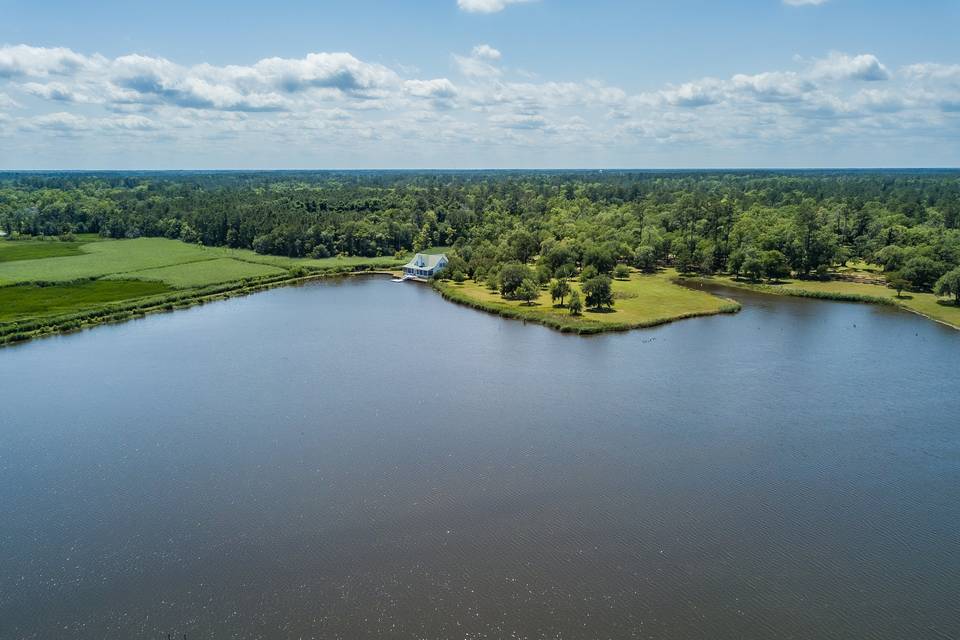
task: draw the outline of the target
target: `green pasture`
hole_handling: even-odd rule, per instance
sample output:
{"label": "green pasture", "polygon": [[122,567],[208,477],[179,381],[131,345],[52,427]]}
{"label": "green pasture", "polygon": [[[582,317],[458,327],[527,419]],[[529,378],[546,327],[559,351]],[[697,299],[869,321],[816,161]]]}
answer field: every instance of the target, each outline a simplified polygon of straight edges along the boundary
{"label": "green pasture", "polygon": [[[564,331],[579,333],[592,333],[652,326],[684,318],[736,311],[740,307],[735,302],[681,286],[672,281],[677,275],[672,269],[654,274],[642,274],[633,270],[629,280],[614,280],[612,286],[615,302],[612,309],[602,311],[587,309],[579,316],[571,316],[567,309],[553,304],[547,291],[542,291],[538,299],[531,304],[520,301],[506,300],[498,293],[490,291],[483,283],[468,281],[459,284],[451,282],[438,283],[439,290],[448,299],[501,315],[540,323]],[[571,281],[571,287],[579,291],[579,283]]]}

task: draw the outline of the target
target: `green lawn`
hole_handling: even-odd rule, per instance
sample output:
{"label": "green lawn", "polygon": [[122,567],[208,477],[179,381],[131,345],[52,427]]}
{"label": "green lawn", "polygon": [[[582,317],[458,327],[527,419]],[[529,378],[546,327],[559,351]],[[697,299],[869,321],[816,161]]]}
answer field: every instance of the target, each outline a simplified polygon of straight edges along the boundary
{"label": "green lawn", "polygon": [[[352,270],[359,268],[392,269],[407,261],[393,257],[368,258],[360,257],[338,257],[316,260],[260,255],[252,251],[217,247],[206,247],[163,238],[145,238],[129,240],[107,240],[85,235],[79,242],[62,242],[55,240],[0,241],[0,325],[16,320],[22,327],[25,321],[49,318],[51,323],[67,322],[61,318],[71,314],[96,315],[110,311],[111,303],[122,301],[126,303],[176,289],[187,294],[208,295],[209,287],[238,289],[249,285],[245,279],[270,278],[274,281],[287,275],[294,276],[297,270],[316,271]],[[12,327],[0,327],[0,335]],[[52,286],[25,286],[34,283]]]}
{"label": "green lawn", "polygon": [[[245,262],[288,269],[296,267],[311,269],[329,269],[362,267],[392,268],[405,262],[392,257],[369,258],[355,257],[316,259],[299,259],[258,254],[252,251],[219,247],[207,247],[161,238],[141,238],[132,240],[108,240],[80,244],[78,252],[66,258],[23,259],[15,261],[0,262],[0,286],[28,282],[63,282],[84,278],[114,276],[147,270],[228,258]],[[223,282],[223,274],[213,267],[205,270],[211,279],[201,282],[201,275],[192,279],[193,285]],[[237,271],[236,266],[227,262],[218,262],[229,272]],[[50,241],[35,243],[40,245],[55,246],[68,243]],[[174,270],[177,282],[183,282],[182,270]]]}
{"label": "green lawn", "polygon": [[895,304],[958,328],[960,328],[960,308],[946,298],[939,298],[932,293],[914,292],[904,292],[902,298],[897,298],[895,290],[882,285],[867,284],[838,280],[786,280],[776,284],[753,284],[727,276],[718,276],[703,280],[770,293],[800,296],[811,294],[824,297],[836,296],[840,299],[861,300],[865,302],[878,302]]}
{"label": "green lawn", "polygon": [[[438,283],[439,290],[447,298],[501,315],[538,322],[560,330],[581,333],[592,333],[652,326],[682,318],[738,311],[738,303],[677,285],[672,280],[677,276],[674,271],[668,270],[655,274],[641,274],[633,270],[629,280],[613,280],[615,303],[612,311],[585,310],[581,316],[571,316],[566,309],[553,306],[548,292],[544,291],[533,305],[518,301],[505,300],[497,293],[492,292],[481,283],[467,281],[461,284],[449,282]],[[579,289],[579,283],[571,282],[572,287]]]}
{"label": "green lawn", "polygon": [[0,241],[0,263],[17,261],[80,255],[82,254],[80,247],[85,243],[79,242],[37,241]]}
{"label": "green lawn", "polygon": [[248,278],[281,275],[286,271],[281,268],[264,264],[247,262],[231,258],[218,258],[214,259],[124,273],[106,277],[112,279],[131,279],[160,281],[176,288],[190,288],[236,281]]}
{"label": "green lawn", "polygon": [[107,303],[133,299],[165,293],[171,290],[169,286],[160,282],[120,280],[116,281],[101,280],[43,287],[29,285],[0,287],[0,323],[70,313],[80,309],[101,305]]}

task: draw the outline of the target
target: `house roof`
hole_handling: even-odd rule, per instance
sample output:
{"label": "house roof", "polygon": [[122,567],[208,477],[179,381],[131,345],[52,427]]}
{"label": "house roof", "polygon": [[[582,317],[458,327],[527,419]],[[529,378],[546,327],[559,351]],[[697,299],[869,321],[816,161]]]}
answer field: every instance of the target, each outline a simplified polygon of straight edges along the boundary
{"label": "house roof", "polygon": [[441,260],[445,261],[447,260],[445,254],[427,254],[417,253],[414,257],[404,268],[409,268],[433,270],[438,266]]}

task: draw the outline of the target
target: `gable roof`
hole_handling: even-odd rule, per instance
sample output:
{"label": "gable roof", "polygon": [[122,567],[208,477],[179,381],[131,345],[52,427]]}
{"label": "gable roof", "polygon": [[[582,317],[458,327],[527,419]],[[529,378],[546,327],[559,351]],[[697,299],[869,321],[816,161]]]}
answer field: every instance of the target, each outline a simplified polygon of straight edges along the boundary
{"label": "gable roof", "polygon": [[414,257],[404,268],[423,269],[432,270],[441,265],[441,262],[446,263],[447,261],[445,254],[427,254],[417,253]]}

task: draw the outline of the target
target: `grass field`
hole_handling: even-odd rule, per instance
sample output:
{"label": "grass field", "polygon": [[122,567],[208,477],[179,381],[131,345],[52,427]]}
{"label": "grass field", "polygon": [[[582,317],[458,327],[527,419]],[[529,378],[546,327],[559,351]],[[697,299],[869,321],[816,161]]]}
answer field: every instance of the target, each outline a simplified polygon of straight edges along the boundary
{"label": "grass field", "polygon": [[[204,270],[211,280],[199,283],[200,275],[193,279],[193,286],[223,282],[223,278],[240,269],[228,261],[236,261],[289,269],[298,267],[315,270],[362,267],[393,267],[405,262],[392,257],[371,258],[355,257],[316,259],[301,259],[261,255],[249,250],[209,247],[160,238],[141,238],[132,240],[108,240],[79,244],[77,253],[62,257],[49,257],[0,262],[0,286],[29,282],[65,282],[84,278],[116,276],[189,263],[198,264],[203,261],[220,260],[216,263],[223,271],[211,267]],[[24,243],[56,247],[67,243],[49,242]],[[18,242],[0,242],[0,245],[18,245]],[[175,277],[182,281],[182,272],[177,271]],[[10,251],[10,247],[3,247],[0,252]]]}
{"label": "grass field", "polygon": [[159,281],[177,288],[189,288],[253,278],[284,274],[285,270],[279,267],[227,258],[216,258],[216,259],[194,262],[107,276],[110,279],[130,279]]}
{"label": "grass field", "polygon": [[7,262],[79,255],[83,253],[80,248],[83,242],[35,241],[5,241],[0,243],[0,263]]}
{"label": "grass field", "polygon": [[61,314],[70,313],[78,309],[113,302],[161,294],[172,290],[169,286],[161,282],[137,281],[105,281],[101,280],[43,287],[29,285],[0,287],[0,322],[5,322],[46,317]]}
{"label": "grass field", "polygon": [[[599,311],[585,310],[581,316],[571,316],[566,309],[553,306],[548,292],[542,291],[538,300],[531,306],[523,302],[506,300],[480,283],[469,281],[460,284],[449,282],[438,283],[438,289],[448,299],[501,315],[540,323],[565,332],[584,333],[595,333],[652,326],[684,318],[734,312],[741,308],[737,303],[677,285],[673,281],[677,272],[668,270],[655,274],[643,274],[633,271],[629,280],[613,280],[615,303],[612,311]],[[579,289],[579,283],[571,282],[572,287]]]}
{"label": "grass field", "polygon": [[94,324],[98,313],[115,316],[117,302],[135,308],[152,296],[176,291],[177,305],[188,304],[190,299],[207,296],[213,288],[221,296],[227,291],[253,290],[301,277],[304,273],[349,271],[359,269],[395,268],[407,260],[391,257],[338,257],[316,260],[260,255],[252,251],[195,245],[162,238],[145,238],[129,240],[105,240],[85,234],[74,243],[54,240],[0,240],[0,336],[9,335],[27,323],[39,333],[53,331],[49,325],[60,322],[72,328],[78,323]]}
{"label": "grass field", "polygon": [[701,278],[705,282],[710,282],[768,293],[806,297],[814,297],[897,305],[960,329],[960,308],[945,298],[939,298],[932,293],[914,292],[906,292],[898,299],[894,290],[883,285],[867,284],[838,280],[786,280],[776,284],[754,284],[727,276],[717,276],[710,278]]}

